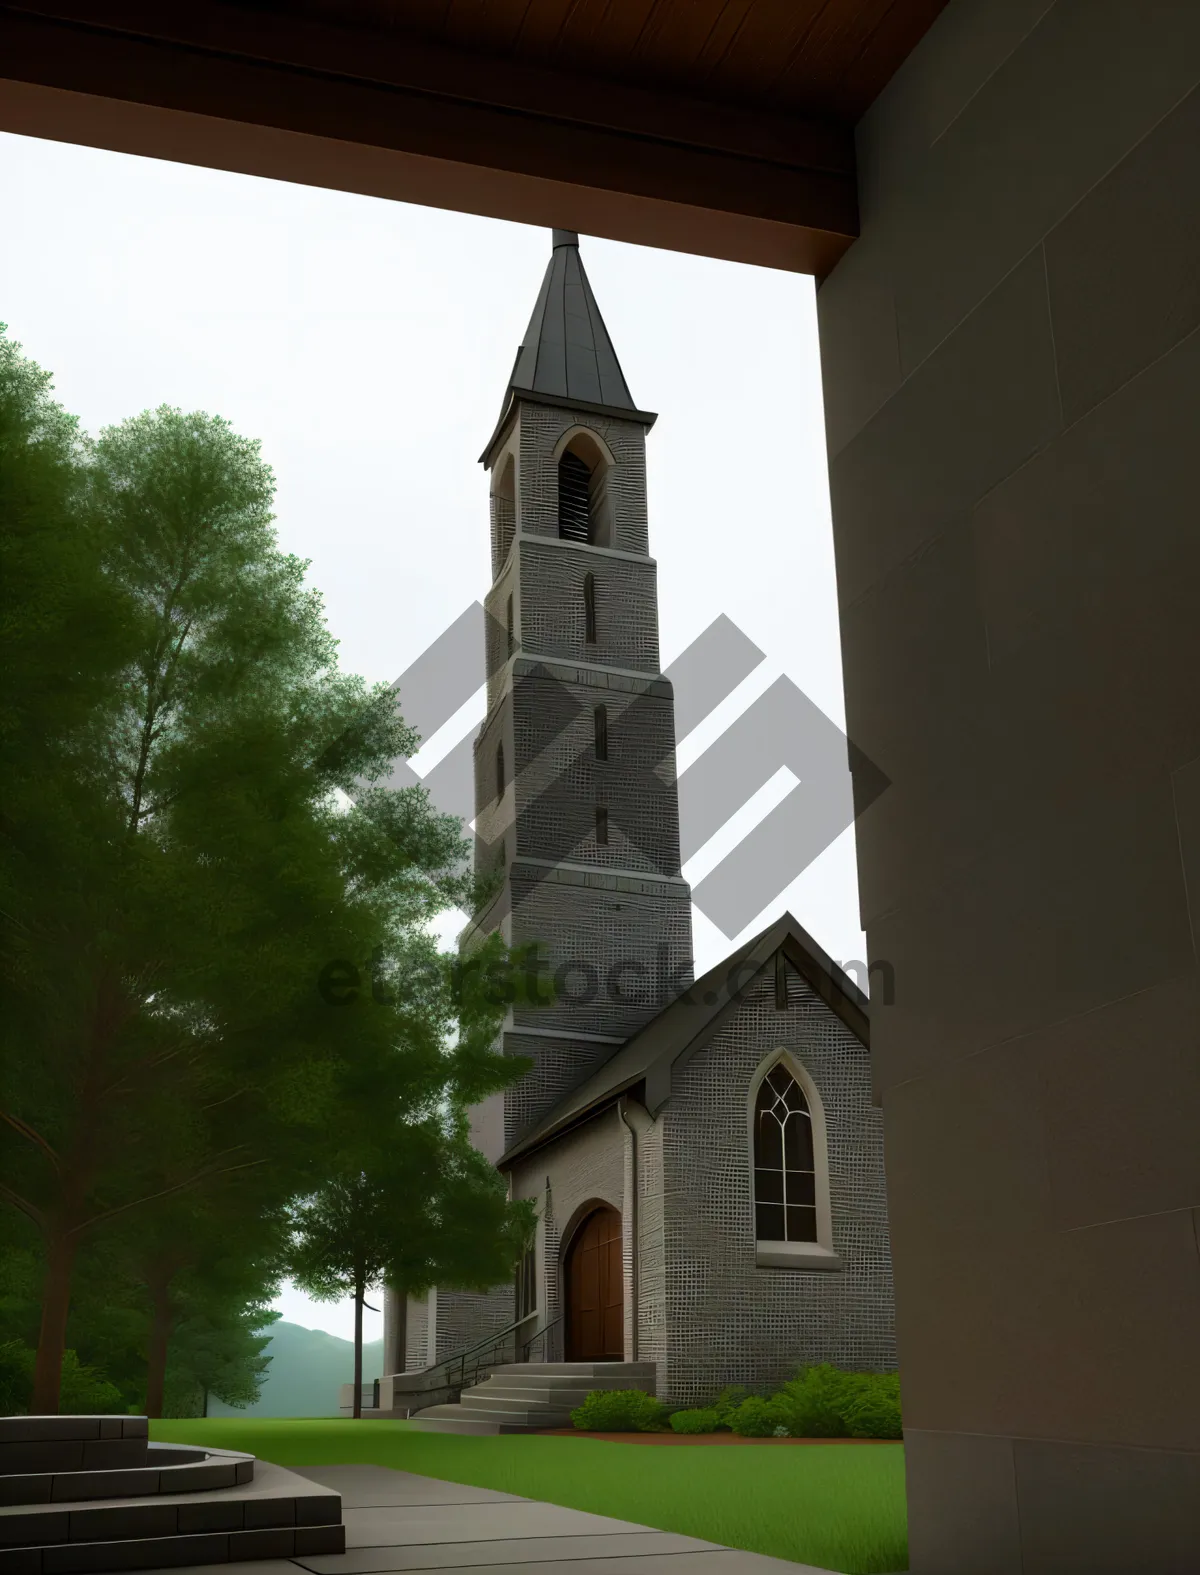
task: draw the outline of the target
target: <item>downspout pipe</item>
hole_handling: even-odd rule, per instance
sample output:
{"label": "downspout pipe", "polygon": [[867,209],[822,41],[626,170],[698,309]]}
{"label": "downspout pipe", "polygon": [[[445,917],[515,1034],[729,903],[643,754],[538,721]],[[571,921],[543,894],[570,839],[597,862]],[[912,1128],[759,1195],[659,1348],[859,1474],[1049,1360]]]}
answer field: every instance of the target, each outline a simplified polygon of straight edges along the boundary
{"label": "downspout pipe", "polygon": [[623,1097],[618,1104],[619,1118],[630,1134],[631,1142],[631,1176],[630,1225],[632,1246],[631,1263],[631,1361],[638,1361],[640,1308],[639,1297],[640,1241],[639,1236],[639,1209],[638,1141],[636,1129],[627,1116],[627,1100]]}

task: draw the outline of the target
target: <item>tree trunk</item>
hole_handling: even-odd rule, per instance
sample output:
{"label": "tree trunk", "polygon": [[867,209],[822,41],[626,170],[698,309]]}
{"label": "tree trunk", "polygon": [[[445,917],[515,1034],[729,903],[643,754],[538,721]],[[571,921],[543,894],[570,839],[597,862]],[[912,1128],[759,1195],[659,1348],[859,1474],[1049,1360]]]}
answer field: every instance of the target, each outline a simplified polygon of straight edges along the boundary
{"label": "tree trunk", "polygon": [[65,1347],[72,1273],[78,1239],[66,1228],[55,1224],[46,1241],[46,1264],[43,1282],[41,1323],[34,1371],[32,1409],[33,1415],[55,1415],[59,1412],[62,1364]]}
{"label": "tree trunk", "polygon": [[361,1420],[362,1350],[363,1301],[365,1294],[364,1276],[362,1271],[356,1271],[355,1283],[354,1334],[353,1417]]}
{"label": "tree trunk", "polygon": [[384,1290],[385,1302],[383,1375],[388,1376],[401,1373],[406,1369],[407,1335],[407,1292],[395,1285],[388,1285]]}
{"label": "tree trunk", "polygon": [[145,1409],[148,1418],[161,1418],[163,1414],[166,1369],[172,1321],[172,1310],[169,1289],[165,1284],[151,1287],[153,1308],[148,1347],[147,1381]]}

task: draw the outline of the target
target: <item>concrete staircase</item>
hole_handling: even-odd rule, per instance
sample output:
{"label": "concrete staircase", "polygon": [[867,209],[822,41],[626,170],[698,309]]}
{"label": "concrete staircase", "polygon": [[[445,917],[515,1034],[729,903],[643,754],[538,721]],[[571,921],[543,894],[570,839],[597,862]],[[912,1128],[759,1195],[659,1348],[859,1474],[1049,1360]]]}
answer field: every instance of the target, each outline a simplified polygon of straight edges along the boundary
{"label": "concrete staircase", "polygon": [[459,1403],[434,1405],[416,1414],[411,1425],[421,1430],[471,1434],[527,1433],[570,1425],[570,1412],[595,1390],[639,1389],[652,1394],[655,1389],[655,1364],[615,1362],[527,1363],[496,1366],[486,1380],[463,1390]]}

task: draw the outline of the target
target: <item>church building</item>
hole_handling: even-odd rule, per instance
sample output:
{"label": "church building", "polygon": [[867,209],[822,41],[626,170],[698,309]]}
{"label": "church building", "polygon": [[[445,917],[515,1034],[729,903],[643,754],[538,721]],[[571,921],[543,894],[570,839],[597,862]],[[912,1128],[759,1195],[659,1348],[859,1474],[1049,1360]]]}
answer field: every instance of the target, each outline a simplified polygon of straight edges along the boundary
{"label": "church building", "polygon": [[500,890],[463,935],[464,948],[498,929],[513,947],[537,945],[557,988],[552,1005],[513,1004],[503,1029],[504,1049],[531,1069],[475,1113],[475,1143],[508,1176],[512,1196],[535,1202],[537,1237],[515,1283],[483,1295],[441,1289],[407,1303],[402,1356],[406,1372],[433,1366],[504,1331],[518,1360],[651,1363],[658,1395],[674,1404],[704,1403],[730,1382],[766,1389],[806,1361],[885,1371],[896,1365],[881,1112],[872,1103],[868,1000],[788,913],[699,979],[692,979],[691,892],[680,870],[673,692],[660,667],[656,574],[647,519],[646,442],[656,418],[634,403],[583,267],[576,233],[555,230],[549,265],[483,463],[490,475],[492,585],[487,597],[487,714],[475,744],[477,868],[494,873]]}

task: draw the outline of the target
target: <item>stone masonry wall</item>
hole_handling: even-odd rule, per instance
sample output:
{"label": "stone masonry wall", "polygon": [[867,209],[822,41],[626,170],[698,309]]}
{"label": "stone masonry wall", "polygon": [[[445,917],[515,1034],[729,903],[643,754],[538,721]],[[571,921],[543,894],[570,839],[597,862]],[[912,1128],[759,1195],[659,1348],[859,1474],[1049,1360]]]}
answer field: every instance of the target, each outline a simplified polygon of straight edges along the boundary
{"label": "stone masonry wall", "polygon": [[[514,1167],[512,1175],[513,1197],[534,1199],[539,1207],[538,1262],[539,1313],[543,1324],[552,1322],[565,1311],[561,1276],[564,1242],[586,1215],[588,1203],[606,1203],[626,1218],[624,1131],[615,1108],[609,1108],[583,1127],[573,1130]],[[626,1254],[626,1282],[628,1288],[629,1266]]]}
{"label": "stone masonry wall", "polygon": [[[896,1365],[893,1286],[885,1193],[881,1112],[871,1104],[870,1054],[797,974],[789,972],[789,1009],[775,1009],[774,978],[764,973],[751,985],[732,1019],[674,1075],[671,1098],[663,1112],[668,1395],[674,1403],[701,1403],[730,1381],[764,1389],[787,1377],[797,1363],[826,1361],[848,1369],[891,1371]],[[756,1267],[748,1109],[750,1092],[763,1061],[777,1048],[786,1048],[812,1076],[825,1110],[834,1247],[845,1265],[838,1271]]]}
{"label": "stone masonry wall", "polygon": [[553,537],[558,536],[558,476],[554,450],[562,435],[582,425],[604,439],[616,462],[609,476],[608,491],[614,517],[613,546],[626,552],[648,553],[644,427],[640,423],[608,419],[563,408],[522,403],[518,415],[518,529],[523,533]]}

